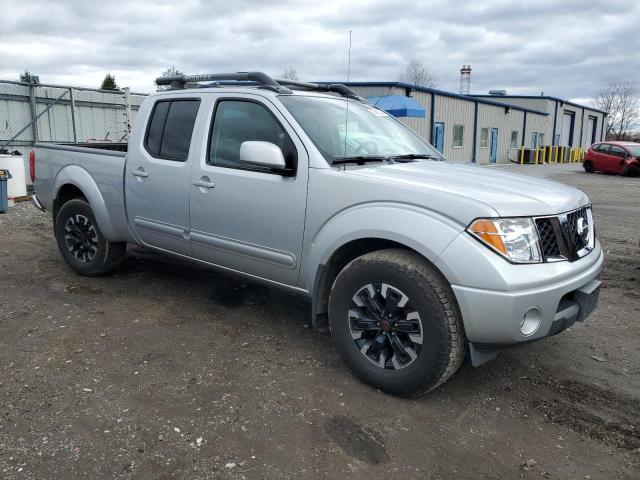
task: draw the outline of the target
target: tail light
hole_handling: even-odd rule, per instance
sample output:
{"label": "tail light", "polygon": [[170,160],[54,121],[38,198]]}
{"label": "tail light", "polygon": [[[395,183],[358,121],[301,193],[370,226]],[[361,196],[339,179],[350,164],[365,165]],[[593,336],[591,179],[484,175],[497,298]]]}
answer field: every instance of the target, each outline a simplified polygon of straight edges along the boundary
{"label": "tail light", "polygon": [[29,169],[31,181],[34,182],[35,180],[35,151],[31,150],[29,154]]}

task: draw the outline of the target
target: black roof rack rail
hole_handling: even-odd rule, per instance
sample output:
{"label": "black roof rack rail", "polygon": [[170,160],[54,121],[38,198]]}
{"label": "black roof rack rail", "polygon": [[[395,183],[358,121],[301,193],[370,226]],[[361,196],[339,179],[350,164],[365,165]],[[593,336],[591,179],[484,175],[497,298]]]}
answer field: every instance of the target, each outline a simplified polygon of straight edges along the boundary
{"label": "black roof rack rail", "polygon": [[187,83],[227,81],[250,82],[255,82],[259,88],[268,89],[277,93],[293,93],[287,86],[311,91],[324,92],[331,92],[340,94],[341,96],[364,102],[365,100],[344,84],[324,84],[304,82],[286,79],[274,79],[262,72],[246,72],[211,74],[187,75],[179,75],[160,77],[156,79],[155,83],[159,86],[169,86],[173,89],[184,89]]}
{"label": "black roof rack rail", "polygon": [[341,96],[351,98],[360,101],[366,101],[354,91],[345,85],[341,84],[323,84],[284,79],[273,79],[280,85],[290,86],[312,91],[325,92],[332,92],[340,94]]}
{"label": "black roof rack rail", "polygon": [[168,85],[173,89],[183,89],[187,83],[194,83],[208,81],[228,81],[232,80],[239,81],[251,81],[257,83],[259,87],[271,90],[278,93],[290,93],[290,90],[280,85],[263,72],[239,72],[235,73],[208,74],[190,75],[179,75],[160,77],[156,79],[155,83],[160,86]]}

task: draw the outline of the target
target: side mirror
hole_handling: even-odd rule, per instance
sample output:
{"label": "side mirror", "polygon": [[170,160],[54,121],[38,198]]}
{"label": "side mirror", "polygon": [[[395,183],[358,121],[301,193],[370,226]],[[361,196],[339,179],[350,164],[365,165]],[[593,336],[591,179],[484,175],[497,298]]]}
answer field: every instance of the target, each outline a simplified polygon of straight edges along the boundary
{"label": "side mirror", "polygon": [[248,164],[270,168],[276,170],[282,170],[286,168],[285,160],[281,149],[273,143],[261,141],[244,141],[240,147],[240,161]]}

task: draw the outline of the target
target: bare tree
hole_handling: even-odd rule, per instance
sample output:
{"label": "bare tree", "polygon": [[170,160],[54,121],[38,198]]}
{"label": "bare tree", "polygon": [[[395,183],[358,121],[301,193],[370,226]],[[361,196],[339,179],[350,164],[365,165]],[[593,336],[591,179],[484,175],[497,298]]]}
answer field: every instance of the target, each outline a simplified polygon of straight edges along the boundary
{"label": "bare tree", "polygon": [[282,74],[282,78],[284,79],[293,80],[298,80],[297,71],[298,70],[294,67],[288,66],[290,67],[285,68]]}
{"label": "bare tree", "polygon": [[435,74],[431,72],[428,66],[415,59],[411,59],[404,70],[399,76],[399,81],[415,85],[433,88],[437,87],[437,78]]}
{"label": "bare tree", "polygon": [[616,80],[610,82],[606,87],[602,87],[592,102],[594,107],[604,111],[608,112],[606,130],[606,137],[621,140],[626,138],[630,133],[632,127],[640,121],[640,90],[635,82],[629,81]]}

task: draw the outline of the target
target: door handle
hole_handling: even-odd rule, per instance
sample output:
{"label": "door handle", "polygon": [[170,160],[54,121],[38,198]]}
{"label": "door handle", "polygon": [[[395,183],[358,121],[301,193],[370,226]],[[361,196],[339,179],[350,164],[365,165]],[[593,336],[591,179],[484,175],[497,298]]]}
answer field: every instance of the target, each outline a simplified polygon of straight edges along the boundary
{"label": "door handle", "polygon": [[131,172],[131,175],[141,177],[148,177],[149,175],[148,173],[143,170],[138,169]]}
{"label": "door handle", "polygon": [[212,182],[208,180],[204,180],[203,179],[199,180],[195,180],[191,183],[195,186],[207,189],[211,189],[215,187],[215,183]]}

